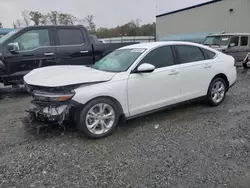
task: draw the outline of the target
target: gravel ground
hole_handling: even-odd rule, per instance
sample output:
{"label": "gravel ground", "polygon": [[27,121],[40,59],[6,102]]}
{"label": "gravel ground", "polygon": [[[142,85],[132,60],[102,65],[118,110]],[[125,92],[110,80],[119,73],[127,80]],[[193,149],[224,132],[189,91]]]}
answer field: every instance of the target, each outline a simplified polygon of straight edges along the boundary
{"label": "gravel ground", "polygon": [[190,188],[250,188],[250,109],[250,83],[250,72],[238,69],[238,83],[232,88],[223,104],[218,107],[209,107],[200,102],[191,103],[127,122],[127,124],[119,126],[112,136],[99,140],[88,140],[80,134],[74,131],[62,134],[60,130],[55,130],[50,133],[44,132],[38,135],[33,131],[24,129],[19,119],[25,115],[24,110],[28,104],[30,99],[21,89],[4,89],[5,97],[0,103],[0,187],[19,187],[24,188],[33,187],[37,188],[46,187],[84,187],[88,188],[97,187],[129,187],[144,188],[161,187]]}

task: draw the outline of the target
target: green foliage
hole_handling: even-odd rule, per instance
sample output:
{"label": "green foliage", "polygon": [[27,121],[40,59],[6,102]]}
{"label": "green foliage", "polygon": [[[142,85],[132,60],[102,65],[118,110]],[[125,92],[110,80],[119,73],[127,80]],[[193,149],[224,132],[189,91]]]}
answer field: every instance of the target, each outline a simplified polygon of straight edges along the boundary
{"label": "green foliage", "polygon": [[118,26],[114,28],[98,28],[96,32],[96,35],[100,38],[118,37],[125,36],[155,36],[155,30],[156,26],[155,22],[153,23],[151,23],[140,26],[135,23],[135,21],[132,21],[128,23],[121,26]]}
{"label": "green foliage", "polygon": [[42,17],[43,16],[40,12],[36,11],[31,11],[30,13],[29,11],[30,21],[31,19],[34,23],[34,25],[40,25]]}
{"label": "green foliage", "polygon": [[77,23],[85,26],[91,34],[97,35],[100,38],[118,37],[123,36],[155,36],[155,30],[156,26],[155,22],[142,25],[139,24],[142,22],[140,19],[133,20],[123,25],[115,27],[116,28],[101,28],[103,27],[97,28],[96,26],[93,15],[88,15],[86,18],[82,19],[78,19],[73,15],[72,14],[55,11],[51,11],[45,14],[40,13],[42,12],[36,11],[24,11],[22,12],[23,20],[17,20],[13,23],[13,27],[16,28],[29,25],[31,20],[35,25],[74,25]]}

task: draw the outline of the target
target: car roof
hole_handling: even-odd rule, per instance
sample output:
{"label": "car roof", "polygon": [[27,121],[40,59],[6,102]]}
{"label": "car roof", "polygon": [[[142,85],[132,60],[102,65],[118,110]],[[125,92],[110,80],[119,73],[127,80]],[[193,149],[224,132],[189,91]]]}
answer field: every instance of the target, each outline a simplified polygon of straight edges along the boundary
{"label": "car roof", "polygon": [[147,49],[151,49],[162,46],[169,45],[191,45],[199,47],[205,47],[205,46],[195,43],[190,42],[176,41],[164,41],[160,42],[154,42],[142,43],[136,44],[125,46],[119,49],[129,49],[133,48],[131,49],[137,48],[135,49],[139,48],[138,49],[142,48]]}

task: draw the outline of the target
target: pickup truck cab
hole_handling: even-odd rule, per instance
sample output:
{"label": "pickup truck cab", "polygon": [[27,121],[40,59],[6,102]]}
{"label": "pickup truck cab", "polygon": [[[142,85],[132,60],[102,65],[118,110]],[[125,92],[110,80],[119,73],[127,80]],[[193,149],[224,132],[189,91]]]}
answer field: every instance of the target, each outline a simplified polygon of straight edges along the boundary
{"label": "pickup truck cab", "polygon": [[246,56],[250,51],[250,33],[225,33],[221,34],[216,34],[208,35],[205,40],[203,44],[209,46],[226,54],[229,55],[233,56],[237,62],[242,61],[244,60]]}
{"label": "pickup truck cab", "polygon": [[32,26],[27,28],[17,29],[12,31],[0,39],[0,81],[5,85],[14,85],[23,83],[23,76],[34,69],[54,65],[91,65],[107,54],[118,48],[135,43],[124,43],[106,44],[95,42],[89,34],[86,28],[82,26]]}

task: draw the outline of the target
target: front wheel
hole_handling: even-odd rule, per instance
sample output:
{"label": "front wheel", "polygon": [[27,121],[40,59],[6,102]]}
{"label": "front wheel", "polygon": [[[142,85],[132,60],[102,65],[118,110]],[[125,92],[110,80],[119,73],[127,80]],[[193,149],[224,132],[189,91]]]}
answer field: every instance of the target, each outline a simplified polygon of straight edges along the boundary
{"label": "front wheel", "polygon": [[224,100],[226,96],[227,86],[225,80],[223,78],[217,77],[211,83],[209,87],[207,95],[207,99],[210,105],[215,106],[217,106],[221,104]]}
{"label": "front wheel", "polygon": [[98,98],[90,102],[84,107],[80,113],[79,121],[77,126],[82,133],[86,136],[90,138],[101,138],[106,136],[112,132],[114,130],[118,123],[119,117],[119,110],[117,106],[113,101],[108,98]]}

